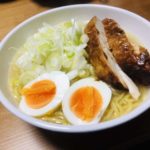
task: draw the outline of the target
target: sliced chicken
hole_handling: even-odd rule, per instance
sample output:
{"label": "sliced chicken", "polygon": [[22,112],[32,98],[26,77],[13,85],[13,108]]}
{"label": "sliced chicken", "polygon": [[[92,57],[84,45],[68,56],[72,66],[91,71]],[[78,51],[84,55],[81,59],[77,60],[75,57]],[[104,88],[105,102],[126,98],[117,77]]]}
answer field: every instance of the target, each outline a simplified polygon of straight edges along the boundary
{"label": "sliced chicken", "polygon": [[117,87],[122,87],[122,85],[117,77],[112,71],[108,63],[107,58],[102,49],[102,47],[100,43],[98,35],[99,35],[99,33],[96,27],[96,22],[97,20],[95,16],[94,18],[92,18],[88,24],[85,29],[85,33],[88,35],[89,39],[89,41],[86,50],[88,54],[90,63],[94,66],[95,72],[99,79],[101,79],[105,81],[110,84],[112,84]]}
{"label": "sliced chicken", "polygon": [[99,78],[107,82],[116,86],[121,85],[125,88],[128,89],[132,96],[136,99],[138,98],[140,94],[138,89],[137,87],[131,79],[125,74],[117,63],[114,57],[110,51],[109,45],[107,39],[105,32],[104,27],[101,21],[97,17],[93,17],[88,24],[85,29],[85,33],[88,35],[89,39],[88,45],[86,50],[89,55],[89,59],[90,63],[94,66],[95,70],[96,73]]}
{"label": "sliced chicken", "polygon": [[103,23],[105,30],[106,34],[110,49],[117,62],[123,70],[125,72],[135,81],[137,81],[142,84],[149,85],[150,85],[150,56],[149,52],[145,48],[141,46],[133,45],[132,42],[129,41],[124,31],[114,20],[105,18],[103,21]]}

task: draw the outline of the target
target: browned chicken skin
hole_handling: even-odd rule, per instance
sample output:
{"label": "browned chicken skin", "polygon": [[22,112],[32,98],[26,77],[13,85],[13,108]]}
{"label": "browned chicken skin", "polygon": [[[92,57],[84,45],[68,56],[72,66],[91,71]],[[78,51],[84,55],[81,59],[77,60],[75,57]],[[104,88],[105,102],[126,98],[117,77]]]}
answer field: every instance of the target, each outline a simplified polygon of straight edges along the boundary
{"label": "browned chicken skin", "polygon": [[99,79],[101,79],[108,83],[109,83],[117,87],[122,87],[122,86],[117,78],[113,73],[107,63],[107,59],[104,53],[103,52],[98,36],[99,34],[98,30],[96,28],[96,17],[93,17],[88,24],[85,29],[85,33],[88,35],[89,39],[88,45],[86,49],[87,52],[89,56],[89,60],[90,62],[93,66],[95,70],[95,72]]}
{"label": "browned chicken skin", "polygon": [[[139,46],[138,50],[130,43],[125,33],[114,20],[105,18],[102,22],[104,26],[106,36],[109,47],[110,50],[119,65],[123,71],[135,81],[137,81],[142,84],[146,85],[150,85],[150,56],[148,52],[144,47],[140,46]],[[89,59],[88,59],[93,66],[95,70],[95,72],[98,78],[103,80],[115,86],[116,87],[123,87],[120,81],[121,80],[117,78],[116,73],[113,72],[111,67],[109,66],[106,55],[105,55],[100,42],[99,35],[100,35],[99,30],[98,30],[96,25],[97,21],[97,17],[93,17],[86,26],[85,31],[89,38],[88,46],[87,46],[86,50],[89,56]]]}
{"label": "browned chicken skin", "polygon": [[110,49],[115,58],[117,62],[123,70],[126,73],[135,81],[137,81],[142,84],[149,85],[150,85],[150,56],[148,52],[144,47],[140,46],[138,51],[137,52],[129,41],[125,33],[114,20],[105,18],[103,21],[103,22],[106,34]]}

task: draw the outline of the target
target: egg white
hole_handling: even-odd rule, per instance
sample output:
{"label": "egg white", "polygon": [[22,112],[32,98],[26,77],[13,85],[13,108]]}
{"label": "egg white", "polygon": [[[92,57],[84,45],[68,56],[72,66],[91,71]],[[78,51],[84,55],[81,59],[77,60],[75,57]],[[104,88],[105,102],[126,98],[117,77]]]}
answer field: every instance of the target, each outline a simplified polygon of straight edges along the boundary
{"label": "egg white", "polygon": [[44,80],[49,80],[54,82],[56,86],[56,92],[54,97],[51,102],[47,104],[47,105],[37,109],[34,109],[28,106],[26,102],[25,96],[22,96],[21,103],[20,101],[19,108],[20,108],[22,112],[26,113],[27,115],[34,116],[40,116],[45,114],[54,110],[60,105],[64,95],[67,89],[69,88],[70,84],[68,76],[64,73],[60,71],[54,71],[50,73],[46,73],[42,75],[28,83],[25,87],[26,88],[30,87],[31,85],[39,81]]}
{"label": "egg white", "polygon": [[[64,97],[62,102],[62,106],[63,112],[65,116],[69,122],[75,125],[90,124],[91,124],[99,122],[110,102],[112,93],[111,90],[107,84],[101,81],[94,81],[94,79],[90,78],[85,78],[87,79],[82,79],[74,83],[68,90]],[[82,120],[75,115],[72,111],[70,107],[70,101],[71,97],[75,91],[82,87],[86,87],[87,86],[91,86],[97,89],[100,94],[102,97],[102,102],[103,100],[102,107],[100,109],[99,113],[91,120],[93,121],[87,122],[83,120]]]}

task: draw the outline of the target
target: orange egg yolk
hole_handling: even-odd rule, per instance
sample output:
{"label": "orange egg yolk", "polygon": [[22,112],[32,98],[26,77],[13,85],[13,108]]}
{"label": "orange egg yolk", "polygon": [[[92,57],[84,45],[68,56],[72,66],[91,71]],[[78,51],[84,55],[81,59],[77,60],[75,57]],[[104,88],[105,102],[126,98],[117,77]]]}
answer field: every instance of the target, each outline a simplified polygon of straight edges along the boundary
{"label": "orange egg yolk", "polygon": [[28,88],[23,88],[21,92],[25,97],[27,105],[32,108],[37,109],[42,107],[46,105],[51,102],[53,98],[55,95],[56,91],[56,87],[54,82],[49,80],[42,80],[37,82],[33,84],[32,85],[32,86]]}
{"label": "orange egg yolk", "polygon": [[80,88],[74,92],[70,100],[70,106],[72,111],[76,116],[82,120],[89,122],[94,118],[95,118],[98,113],[100,110],[102,106],[102,98],[100,94],[97,89],[91,86],[86,86],[88,87],[84,87]]}

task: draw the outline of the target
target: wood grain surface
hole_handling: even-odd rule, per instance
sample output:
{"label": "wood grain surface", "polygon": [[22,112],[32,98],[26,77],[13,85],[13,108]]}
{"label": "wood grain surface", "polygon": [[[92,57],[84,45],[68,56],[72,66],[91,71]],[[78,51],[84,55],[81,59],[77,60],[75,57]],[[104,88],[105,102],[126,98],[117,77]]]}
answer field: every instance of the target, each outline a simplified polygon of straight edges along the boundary
{"label": "wood grain surface", "polygon": [[[139,148],[142,145],[146,142],[150,140],[150,112],[149,110],[142,115],[136,119],[130,122],[118,127],[105,131],[93,133],[81,134],[65,134],[52,132],[43,130],[32,126],[19,119],[13,115],[9,112],[0,104],[0,150],[47,150],[70,149],[104,149],[118,149],[135,148],[137,144]],[[5,0],[0,0],[0,40],[13,28],[20,23],[26,19],[42,11],[63,5],[79,3],[101,3],[116,6],[130,10],[137,13],[142,16],[150,20],[150,0],[98,0],[92,1],[80,0],[70,0],[69,2],[61,0],[53,0],[55,1],[47,0],[12,0],[3,1]]]}

